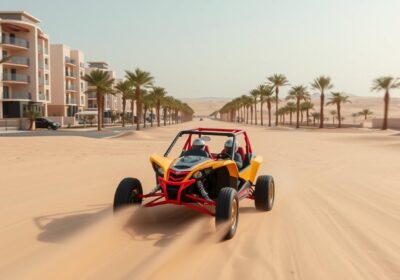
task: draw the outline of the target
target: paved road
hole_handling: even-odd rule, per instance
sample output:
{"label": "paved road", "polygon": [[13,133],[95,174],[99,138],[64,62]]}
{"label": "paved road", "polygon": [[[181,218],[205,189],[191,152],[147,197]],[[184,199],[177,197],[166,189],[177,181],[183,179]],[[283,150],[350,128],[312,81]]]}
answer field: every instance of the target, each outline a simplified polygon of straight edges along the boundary
{"label": "paved road", "polygon": [[[92,138],[98,138],[96,139],[104,138],[115,137],[123,132],[136,131],[136,125],[134,126],[129,125],[125,127],[106,127],[100,132],[95,129],[93,130],[81,129],[83,130],[77,129],[60,129],[56,131],[44,129],[38,129],[34,131],[0,131],[0,137],[14,137],[37,136],[78,136]],[[149,126],[146,127],[149,128]]]}

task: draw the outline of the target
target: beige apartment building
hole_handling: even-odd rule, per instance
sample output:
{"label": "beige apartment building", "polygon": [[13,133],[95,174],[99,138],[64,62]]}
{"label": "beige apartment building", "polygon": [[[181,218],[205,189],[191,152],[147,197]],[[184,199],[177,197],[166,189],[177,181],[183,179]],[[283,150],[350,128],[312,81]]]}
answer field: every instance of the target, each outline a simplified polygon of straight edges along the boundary
{"label": "beige apartment building", "polygon": [[0,50],[3,57],[11,56],[11,59],[0,65],[1,80],[0,83],[0,119],[5,118],[21,118],[26,110],[33,108],[40,111],[43,116],[47,116],[48,112],[48,104],[51,100],[51,94],[50,90],[51,84],[50,73],[49,36],[43,32],[39,26],[40,20],[25,12],[19,11],[4,11],[0,13],[0,29],[1,33]]}
{"label": "beige apartment building", "polygon": [[85,94],[86,88],[86,83],[81,79],[85,72],[84,54],[78,50],[71,50],[68,46],[61,44],[53,44],[50,46],[51,62],[51,69],[52,73],[51,78],[51,86],[52,98],[51,102],[48,106],[48,115],[51,117],[63,117],[61,121],[64,124],[74,124],[75,113],[82,112],[86,104],[86,98]]}

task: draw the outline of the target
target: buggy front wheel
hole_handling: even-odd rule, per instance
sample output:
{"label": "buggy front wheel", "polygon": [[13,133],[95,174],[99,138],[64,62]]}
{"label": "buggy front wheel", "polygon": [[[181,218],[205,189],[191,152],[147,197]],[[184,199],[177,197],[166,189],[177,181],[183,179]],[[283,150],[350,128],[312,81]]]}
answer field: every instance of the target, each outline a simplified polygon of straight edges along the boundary
{"label": "buggy front wheel", "polygon": [[225,187],[220,190],[217,200],[215,218],[217,230],[220,230],[224,232],[223,239],[231,239],[234,235],[237,229],[239,217],[239,202],[238,195],[236,190],[232,188]]}
{"label": "buggy front wheel", "polygon": [[142,202],[142,198],[139,196],[143,194],[141,183],[138,179],[134,178],[129,178],[129,177],[122,180],[119,184],[116,190],[114,198],[113,208],[114,212],[124,207],[131,205],[140,205]]}

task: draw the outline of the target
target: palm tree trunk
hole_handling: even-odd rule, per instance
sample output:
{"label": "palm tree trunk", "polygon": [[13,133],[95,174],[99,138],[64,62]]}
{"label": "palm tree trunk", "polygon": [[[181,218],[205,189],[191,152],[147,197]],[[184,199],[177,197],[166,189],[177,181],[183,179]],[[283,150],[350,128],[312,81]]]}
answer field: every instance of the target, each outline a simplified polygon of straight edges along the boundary
{"label": "palm tree trunk", "polygon": [[292,111],[290,111],[290,125],[292,125]]}
{"label": "palm tree trunk", "polygon": [[296,116],[296,128],[299,128],[299,119],[300,115],[299,117],[300,111],[300,100],[301,99],[297,98],[297,104],[296,108],[297,106],[296,111],[297,109]]}
{"label": "palm tree trunk", "polygon": [[246,123],[247,125],[249,123],[248,119],[249,121],[249,109],[250,108],[246,107]]}
{"label": "palm tree trunk", "polygon": [[282,114],[283,125],[285,125],[285,113]]}
{"label": "palm tree trunk", "polygon": [[260,115],[261,120],[260,121],[262,127],[263,125],[263,103],[265,102],[261,101],[260,104],[261,110],[260,108],[261,112],[260,114],[261,116]]}
{"label": "palm tree trunk", "polygon": [[306,109],[306,116],[307,118],[306,123],[308,127],[309,124],[309,109]]}
{"label": "palm tree trunk", "polygon": [[255,99],[254,107],[255,121],[255,125],[257,125],[257,102]]}
{"label": "palm tree trunk", "polygon": [[153,107],[152,106],[150,110],[151,120],[150,118],[151,127],[153,127]]}
{"label": "palm tree trunk", "polygon": [[268,126],[271,127],[271,102],[269,101],[267,101],[268,113]]}
{"label": "palm tree trunk", "polygon": [[319,128],[323,128],[324,126],[324,103],[325,105],[324,100],[325,98],[324,93],[325,92],[321,91],[320,104],[320,124]]}
{"label": "palm tree trunk", "polygon": [[143,123],[144,123],[143,127],[146,128],[146,118],[147,110],[148,110],[146,105],[145,107],[144,105]]}
{"label": "palm tree trunk", "polygon": [[303,122],[303,110],[300,110],[301,116],[301,125]]}
{"label": "palm tree trunk", "polygon": [[278,100],[279,91],[279,87],[277,87],[275,88],[276,98],[276,107],[275,105],[276,109],[276,117],[275,126],[278,126],[278,113],[277,115],[278,110],[278,106],[279,98]]}
{"label": "palm tree trunk", "polygon": [[98,114],[97,118],[98,126],[98,131],[101,131],[101,97],[100,92],[95,93],[98,95],[96,97],[97,101],[97,108]]}
{"label": "palm tree trunk", "polygon": [[382,130],[387,130],[388,126],[388,117],[389,103],[390,99],[389,92],[388,89],[385,93],[384,100],[384,116]]}
{"label": "palm tree trunk", "polygon": [[167,111],[166,107],[163,108],[164,121],[163,119],[164,123],[164,126],[166,126]]}
{"label": "palm tree trunk", "polygon": [[142,114],[142,108],[140,92],[140,87],[136,87],[135,91],[136,107],[137,118],[136,119],[137,121],[136,130],[140,130],[140,122]]}
{"label": "palm tree trunk", "polygon": [[102,98],[101,104],[102,102],[101,107],[101,114],[102,124],[102,128],[106,127],[105,126],[104,119],[105,101],[105,95],[103,95],[105,94],[101,95],[101,100]]}
{"label": "palm tree trunk", "polygon": [[338,118],[338,127],[341,128],[341,110],[340,103],[337,103]]}
{"label": "palm tree trunk", "polygon": [[157,124],[159,128],[160,126],[160,100],[157,100],[156,108],[157,120]]}
{"label": "palm tree trunk", "polygon": [[132,121],[132,126],[134,126],[134,100],[132,97],[131,102],[131,107]]}
{"label": "palm tree trunk", "polygon": [[122,100],[122,127],[125,127],[125,117],[126,103],[126,99],[123,95]]}
{"label": "palm tree trunk", "polygon": [[250,106],[251,117],[250,121],[251,119],[251,123],[250,123],[252,126],[253,122],[253,106]]}

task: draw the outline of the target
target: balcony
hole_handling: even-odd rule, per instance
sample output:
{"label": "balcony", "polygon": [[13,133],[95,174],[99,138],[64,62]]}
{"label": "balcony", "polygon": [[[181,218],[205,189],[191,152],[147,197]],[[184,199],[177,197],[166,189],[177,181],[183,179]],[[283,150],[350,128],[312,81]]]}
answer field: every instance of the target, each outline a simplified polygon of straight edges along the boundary
{"label": "balcony", "polygon": [[19,100],[31,100],[32,98],[30,93],[26,92],[13,92],[12,94],[4,92],[3,93],[3,99],[14,100],[18,99]]}
{"label": "balcony", "polygon": [[39,53],[41,53],[48,54],[49,52],[48,53],[48,48],[46,47],[41,46],[43,45],[38,45],[38,49]]}
{"label": "balcony", "polygon": [[49,80],[45,80],[45,78],[43,77],[39,77],[39,85],[49,85]]}
{"label": "balcony", "polygon": [[44,62],[39,62],[39,68],[42,69],[49,70],[49,65],[47,64],[42,63]]}
{"label": "balcony", "polygon": [[66,104],[71,104],[76,105],[78,104],[77,99],[78,98],[73,97],[69,97],[69,99],[67,95],[66,100]]}
{"label": "balcony", "polygon": [[3,63],[4,66],[10,65],[11,66],[17,66],[28,67],[29,65],[29,58],[21,56],[11,56],[11,58]]}
{"label": "balcony", "polygon": [[70,84],[69,86],[67,83],[66,88],[66,90],[69,91],[77,91],[76,87],[75,86],[75,85]]}
{"label": "balcony", "polygon": [[47,99],[46,96],[43,92],[39,92],[39,100],[44,101],[48,100]]}
{"label": "balcony", "polygon": [[68,57],[65,57],[65,63],[68,64],[76,66],[74,65],[76,65],[75,62],[76,64],[75,60]]}
{"label": "balcony", "polygon": [[6,83],[15,83],[26,84],[30,82],[30,77],[27,75],[21,74],[7,73],[3,73],[3,82]]}
{"label": "balcony", "polygon": [[66,79],[67,78],[76,79],[76,77],[74,73],[69,72],[65,72]]}
{"label": "balcony", "polygon": [[29,47],[29,42],[26,40],[21,38],[15,37],[6,36],[2,36],[1,40],[1,44],[2,44],[4,48],[4,45],[21,49],[28,49]]}

